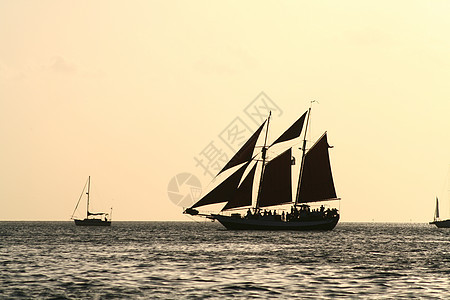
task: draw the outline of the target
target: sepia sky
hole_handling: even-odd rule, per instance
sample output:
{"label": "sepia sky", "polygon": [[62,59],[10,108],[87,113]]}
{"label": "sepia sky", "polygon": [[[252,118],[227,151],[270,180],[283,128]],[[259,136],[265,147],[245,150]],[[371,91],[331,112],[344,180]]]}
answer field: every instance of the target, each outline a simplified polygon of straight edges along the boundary
{"label": "sepia sky", "polygon": [[[14,1],[0,0],[0,220],[69,220],[87,178],[91,175],[93,210],[108,210],[112,205],[114,220],[189,220],[169,196],[168,190],[174,190],[173,178],[182,173],[192,174],[206,191],[212,180],[196,162],[210,142],[230,158],[233,152],[223,140],[225,130],[238,119],[250,133],[258,127],[248,112],[260,101],[269,101],[276,108],[269,137],[273,140],[307,110],[312,100],[319,101],[313,105],[311,139],[318,138],[326,129],[331,146],[330,154],[342,221],[393,222],[426,222],[432,220],[436,195],[442,200],[441,217],[450,217],[448,182],[450,156],[450,2],[445,0],[399,1],[171,1]],[[189,193],[185,185],[179,193]]]}

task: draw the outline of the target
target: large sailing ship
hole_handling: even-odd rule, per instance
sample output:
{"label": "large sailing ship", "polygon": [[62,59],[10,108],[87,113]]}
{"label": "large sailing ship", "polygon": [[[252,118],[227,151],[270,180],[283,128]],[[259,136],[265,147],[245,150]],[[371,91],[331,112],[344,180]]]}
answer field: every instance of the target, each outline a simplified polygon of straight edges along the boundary
{"label": "large sailing ship", "polygon": [[[71,219],[74,219],[75,225],[80,226],[111,226],[111,221],[110,214],[102,212],[89,212],[90,196],[90,176],[89,176],[74,210]],[[87,192],[86,190],[87,200],[87,211],[86,218],[82,219],[74,218],[75,212],[76,214],[77,209],[86,189],[87,185]]]}
{"label": "large sailing ship", "polygon": [[[311,110],[311,106],[299,119],[271,144],[267,145],[270,115],[250,138],[223,168],[217,176],[225,171],[233,173],[228,177],[189,208],[185,209],[184,214],[199,216],[218,221],[229,230],[332,230],[338,223],[340,216],[337,208],[326,208],[322,205],[316,209],[311,208],[310,203],[318,204],[325,201],[338,200],[333,180],[328,149],[332,148],[328,144],[326,131],[308,150],[306,136]],[[268,157],[268,151],[281,145],[287,145],[290,141],[299,139],[306,119],[304,137],[301,152],[301,160],[297,178],[292,177],[292,167],[295,163],[292,147],[281,147],[280,154],[272,158]],[[219,213],[202,213],[196,208],[219,203],[226,203]],[[253,155],[260,135],[266,127],[264,142],[260,153]],[[297,179],[296,194],[292,193],[293,179]],[[247,209],[247,215],[232,211]],[[238,169],[233,172],[231,168]]]}

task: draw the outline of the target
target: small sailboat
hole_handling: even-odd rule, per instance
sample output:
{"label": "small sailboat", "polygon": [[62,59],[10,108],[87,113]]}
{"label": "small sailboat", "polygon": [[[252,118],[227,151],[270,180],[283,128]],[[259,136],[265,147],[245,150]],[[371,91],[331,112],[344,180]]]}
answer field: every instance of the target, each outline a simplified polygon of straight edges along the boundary
{"label": "small sailboat", "polygon": [[436,205],[435,210],[434,217],[432,222],[429,222],[429,224],[433,224],[437,226],[439,228],[450,228],[450,219],[442,220],[440,219],[439,214],[439,201],[437,196],[436,199]]}
{"label": "small sailboat", "polygon": [[[300,118],[269,146],[267,140],[270,116],[266,120],[217,175],[236,166],[237,170],[189,208],[185,209],[184,213],[195,216],[202,216],[212,220],[217,220],[229,230],[332,230],[338,223],[340,216],[336,208],[326,208],[322,205],[316,209],[311,209],[309,203],[336,200],[340,200],[336,195],[331,168],[328,149],[333,148],[328,145],[326,131],[311,148],[306,149],[307,144],[306,135],[311,110],[311,106]],[[292,167],[295,163],[295,159],[292,155],[292,147],[272,158],[268,157],[267,153],[275,144],[279,147],[289,141],[296,139],[301,135],[306,118],[303,143],[298,178],[292,178]],[[219,213],[200,213],[196,208],[217,203],[226,203]],[[260,134],[266,126],[264,144],[261,148],[261,153],[253,156],[254,150]],[[247,209],[247,214],[233,213],[227,215],[226,213],[237,209]],[[298,181],[296,195],[292,191],[293,179]],[[286,211],[279,208],[287,205],[291,206]],[[271,207],[279,209],[274,211],[265,209]],[[255,174],[260,173],[259,180]],[[258,195],[253,197],[254,190]],[[242,181],[243,174],[247,174]]]}
{"label": "small sailboat", "polygon": [[[111,221],[110,214],[101,212],[94,213],[89,211],[90,195],[90,175],[84,187],[81,195],[77,203],[71,218],[75,221],[75,225],[80,226],[111,226]],[[87,192],[86,190],[87,200],[87,213],[86,218],[80,219],[74,218],[75,213],[83,196],[86,189],[87,185]],[[112,214],[112,208],[111,211]]]}

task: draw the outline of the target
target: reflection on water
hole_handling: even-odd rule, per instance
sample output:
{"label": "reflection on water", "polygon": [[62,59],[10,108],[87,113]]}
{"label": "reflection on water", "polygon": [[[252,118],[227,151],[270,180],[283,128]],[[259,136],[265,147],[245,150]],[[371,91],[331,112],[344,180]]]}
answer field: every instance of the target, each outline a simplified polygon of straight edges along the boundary
{"label": "reflection on water", "polygon": [[21,298],[98,299],[121,298],[141,299],[160,298],[174,299],[193,298],[291,298],[295,297],[316,299],[321,298],[426,298],[447,299],[450,295],[450,230],[437,228],[426,224],[395,224],[341,223],[331,232],[278,232],[226,231],[218,223],[158,222],[114,222],[113,227],[76,227],[72,222],[0,222],[0,298]]}

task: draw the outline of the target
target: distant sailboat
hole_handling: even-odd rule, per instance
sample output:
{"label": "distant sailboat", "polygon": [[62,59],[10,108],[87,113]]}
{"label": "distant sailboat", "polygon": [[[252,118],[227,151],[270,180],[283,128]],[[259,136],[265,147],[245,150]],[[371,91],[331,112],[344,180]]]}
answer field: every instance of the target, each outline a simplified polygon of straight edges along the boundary
{"label": "distant sailboat", "polygon": [[[261,230],[331,230],[337,225],[340,216],[337,208],[327,209],[322,205],[319,209],[311,209],[308,203],[322,201],[337,200],[331,169],[328,149],[332,147],[328,145],[326,131],[307,152],[306,145],[306,135],[311,107],[297,121],[269,146],[267,146],[267,135],[270,118],[270,113],[268,118],[225,166],[219,173],[220,174],[226,170],[241,165],[238,169],[215,188],[183,213],[201,216],[218,221],[228,229]],[[306,122],[298,182],[296,195],[292,196],[292,179],[291,168],[295,161],[292,155],[292,147],[268,161],[267,152],[269,148],[276,144],[299,138],[306,118]],[[249,207],[245,216],[238,213],[227,215],[221,213],[204,214],[199,212],[196,208],[217,203],[226,203],[221,212]],[[253,156],[253,152],[259,136],[265,125],[267,128],[261,155]],[[291,204],[290,211],[280,213],[262,210],[263,208]],[[253,185],[257,191],[256,201],[253,205]],[[243,180],[241,180],[246,170],[253,162],[254,164]],[[258,165],[261,171],[259,180],[255,177]]]}
{"label": "distant sailboat", "polygon": [[[110,214],[101,212],[97,213],[94,213],[89,211],[90,196],[90,177],[89,175],[87,182],[84,187],[81,195],[79,199],[72,215],[71,219],[73,219],[75,223],[75,225],[80,226],[110,226],[111,224]],[[87,184],[87,193],[86,191],[87,199],[87,214],[85,219],[74,219],[74,215],[77,209],[81,199],[84,194],[85,189]]]}
{"label": "distant sailboat", "polygon": [[440,220],[439,213],[439,201],[437,196],[436,198],[436,204],[434,218],[432,222],[429,222],[429,224],[433,224],[435,225],[439,228],[450,228],[450,219],[444,220]]}

